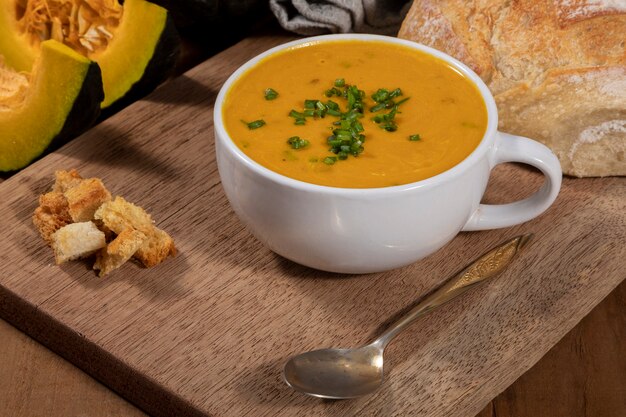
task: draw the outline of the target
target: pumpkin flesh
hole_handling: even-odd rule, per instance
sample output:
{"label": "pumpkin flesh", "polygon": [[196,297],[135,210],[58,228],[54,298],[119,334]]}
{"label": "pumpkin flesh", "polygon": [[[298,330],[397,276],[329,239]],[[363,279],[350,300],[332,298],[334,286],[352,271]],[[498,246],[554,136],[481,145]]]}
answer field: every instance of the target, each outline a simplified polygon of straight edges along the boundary
{"label": "pumpkin flesh", "polygon": [[[30,74],[19,73],[0,62],[0,171],[11,171],[24,167],[47,149],[49,145],[66,131],[81,131],[94,121],[99,111],[99,102],[102,98],[102,87],[99,83],[99,69],[93,62],[53,39],[41,43],[39,56],[34,63]],[[71,117],[77,107],[80,108],[81,118]]]}

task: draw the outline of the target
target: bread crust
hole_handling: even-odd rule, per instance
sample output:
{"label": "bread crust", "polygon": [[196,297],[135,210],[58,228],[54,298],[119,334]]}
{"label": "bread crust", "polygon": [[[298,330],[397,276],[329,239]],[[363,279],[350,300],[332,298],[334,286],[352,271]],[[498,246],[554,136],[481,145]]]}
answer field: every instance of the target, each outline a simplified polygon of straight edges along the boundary
{"label": "bread crust", "polygon": [[83,222],[93,220],[95,211],[104,203],[111,200],[111,195],[100,179],[96,178],[82,179],[75,185],[64,192],[66,198],[68,203],[68,210],[74,222]]}
{"label": "bread crust", "polygon": [[105,203],[95,212],[95,218],[103,222],[103,224],[115,233],[119,234],[128,229],[134,229],[143,233],[147,237],[134,255],[144,266],[149,267],[156,265],[164,261],[167,257],[176,255],[176,250],[173,239],[165,232],[154,225],[151,216],[140,207],[133,204],[118,196],[113,200]]}
{"label": "bread crust", "polygon": [[102,277],[109,273],[113,270],[118,268],[133,256],[147,238],[145,234],[132,228],[128,228],[123,231],[104,248],[97,253],[96,261],[94,265],[94,269],[99,270],[99,276]]}
{"label": "bread crust", "polygon": [[550,1],[520,0],[508,2],[493,0],[415,0],[397,36],[435,47],[466,63],[485,81],[494,95],[499,110],[501,130],[539,140],[551,147],[559,157],[564,173],[577,176],[626,175],[626,129],[622,128],[626,123],[626,4],[608,1],[572,0]]}
{"label": "bread crust", "polygon": [[72,223],[72,219],[69,211],[69,207],[66,198],[61,192],[52,192],[41,195],[39,199],[39,207],[37,207],[33,215],[32,220],[35,226],[46,243],[51,246],[53,240],[52,235],[58,230],[68,224]]}
{"label": "bread crust", "polygon": [[64,193],[71,188],[77,185],[81,182],[83,178],[79,174],[76,169],[69,170],[71,171],[61,170],[55,171],[55,182],[52,191],[62,193]]}

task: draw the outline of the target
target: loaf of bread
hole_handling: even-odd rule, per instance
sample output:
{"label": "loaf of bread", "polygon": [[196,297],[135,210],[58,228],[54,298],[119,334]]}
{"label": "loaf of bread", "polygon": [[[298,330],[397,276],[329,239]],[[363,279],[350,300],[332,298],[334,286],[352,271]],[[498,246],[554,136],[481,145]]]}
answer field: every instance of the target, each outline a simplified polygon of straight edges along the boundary
{"label": "loaf of bread", "polygon": [[398,34],[400,38],[409,39],[441,50],[465,63],[481,76],[495,97],[499,112],[499,130],[536,139],[550,147],[560,159],[564,173],[578,177],[620,175],[626,175],[626,0],[515,0],[415,0]]}

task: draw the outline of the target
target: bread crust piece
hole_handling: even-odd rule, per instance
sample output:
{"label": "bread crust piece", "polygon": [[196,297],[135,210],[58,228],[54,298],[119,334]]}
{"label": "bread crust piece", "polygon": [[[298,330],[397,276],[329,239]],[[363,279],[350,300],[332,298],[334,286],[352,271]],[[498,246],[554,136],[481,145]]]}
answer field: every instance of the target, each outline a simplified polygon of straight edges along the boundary
{"label": "bread crust piece", "polygon": [[152,267],[162,262],[169,256],[175,256],[177,252],[172,238],[164,231],[155,227],[147,234],[147,238],[134,255],[145,267]]}
{"label": "bread crust piece", "polygon": [[626,96],[626,3],[579,0],[546,1],[522,0],[507,2],[495,0],[415,0],[397,36],[435,47],[465,62],[481,76],[495,96],[500,116],[499,129],[543,141],[555,151],[566,174],[582,176],[626,175],[624,115]]}
{"label": "bread crust piece", "polygon": [[69,213],[69,209],[67,201],[62,193],[53,191],[39,196],[39,205],[34,212],[32,220],[46,244],[51,245],[53,240],[52,236],[59,229],[68,224],[72,223],[72,219]]}
{"label": "bread crust piece", "polygon": [[77,185],[81,182],[83,178],[79,175],[76,169],[69,170],[71,171],[61,170],[55,171],[55,182],[53,186],[53,191],[63,193],[73,187]]}
{"label": "bread crust piece", "polygon": [[99,178],[90,178],[82,180],[72,187],[66,190],[64,194],[67,200],[70,214],[74,222],[83,222],[92,220],[97,209],[105,202],[111,200],[111,195]]}
{"label": "bread crust piece", "polygon": [[107,245],[106,244],[104,233],[98,229],[94,223],[90,222],[73,223],[66,225],[55,232],[52,237],[52,247],[54,251],[56,263],[61,264],[67,261],[73,260],[89,256]]}
{"label": "bread crust piece", "polygon": [[145,234],[132,228],[128,228],[123,231],[112,241],[104,248],[97,253],[97,258],[93,268],[99,271],[99,276],[103,277],[129,260],[136,252],[147,238]]}
{"label": "bread crust piece", "polygon": [[147,237],[140,247],[134,255],[144,266],[149,267],[159,264],[169,256],[175,256],[176,250],[173,239],[164,231],[154,226],[151,216],[140,207],[133,204],[118,196],[113,200],[105,203],[95,212],[95,218],[102,221],[104,225],[118,235],[127,229],[134,229],[143,233]]}

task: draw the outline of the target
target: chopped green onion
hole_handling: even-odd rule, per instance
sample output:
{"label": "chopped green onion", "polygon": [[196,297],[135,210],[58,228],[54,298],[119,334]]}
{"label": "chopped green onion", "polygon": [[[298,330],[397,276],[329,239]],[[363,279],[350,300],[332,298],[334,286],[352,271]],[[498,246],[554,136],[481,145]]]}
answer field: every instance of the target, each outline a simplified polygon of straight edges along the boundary
{"label": "chopped green onion", "polygon": [[358,118],[363,117],[363,114],[357,110],[355,110],[353,109],[344,115],[344,119],[347,120],[352,121]]}
{"label": "chopped green onion", "polygon": [[309,141],[304,139],[302,139],[298,136],[293,136],[287,140],[287,142],[291,147],[293,149],[300,149],[305,147],[309,145]]}
{"label": "chopped green onion", "polygon": [[266,100],[273,100],[277,98],[278,96],[278,92],[271,88],[267,88],[264,93],[264,96]]}
{"label": "chopped green onion", "polygon": [[328,143],[331,147],[331,152],[333,148],[340,147],[342,142],[341,140],[337,140],[334,136],[330,136],[327,141]]}
{"label": "chopped green onion", "polygon": [[363,147],[361,146],[362,142],[362,141],[357,141],[350,145],[350,152],[354,154],[355,152],[360,153],[363,151]]}
{"label": "chopped green onion", "polygon": [[294,124],[299,125],[304,125],[306,122],[305,118],[305,114],[292,109],[289,114],[289,116],[294,118],[295,120]]}
{"label": "chopped green onion", "polygon": [[339,110],[339,105],[335,102],[331,100],[328,100],[326,104],[327,108],[330,109],[335,110]]}
{"label": "chopped green onion", "polygon": [[252,130],[259,128],[265,125],[267,123],[263,120],[261,119],[250,122],[246,122],[242,120],[241,121],[248,126],[249,129]]}
{"label": "chopped green onion", "polygon": [[394,98],[403,95],[401,90],[400,88],[396,88],[391,92],[389,94],[389,98],[393,99]]}
{"label": "chopped green onion", "polygon": [[392,121],[387,123],[383,126],[383,129],[389,132],[393,132],[397,130],[397,128],[398,128],[396,123]]}
{"label": "chopped green onion", "polygon": [[331,97],[334,95],[340,97],[344,94],[340,90],[334,87],[330,89],[325,91],[325,96],[327,97]]}
{"label": "chopped green onion", "polygon": [[379,103],[369,109],[371,113],[372,112],[377,112],[386,108],[386,103],[384,102],[380,103]]}
{"label": "chopped green onion", "polygon": [[304,118],[304,114],[292,109],[289,114],[290,117],[299,118]]}
{"label": "chopped green onion", "polygon": [[[320,101],[322,100],[308,99],[304,100],[302,112],[291,110],[288,116],[293,117],[296,125],[306,125],[306,118],[323,118],[327,115],[339,118],[331,123],[332,135],[327,138],[329,150],[335,156],[329,156],[319,160],[328,165],[333,165],[339,160],[346,160],[351,155],[356,157],[364,151],[363,145],[365,141],[364,127],[359,119],[364,117],[366,93],[356,86],[347,84],[344,78],[338,78],[334,82],[332,87],[323,93],[327,98],[336,97],[344,99],[346,104],[344,112],[338,103],[332,100]],[[370,96],[374,103],[368,110],[372,113],[379,113],[372,116],[372,120],[384,130],[390,132],[395,132],[398,128],[395,118],[399,110],[399,105],[407,101],[408,97],[396,102],[395,99],[403,95],[402,89],[396,88],[391,90],[380,88]],[[286,142],[294,149],[300,149],[309,145],[309,141],[293,136]],[[410,135],[408,140],[417,141],[421,139],[419,135]],[[389,110],[385,114],[383,110]]]}
{"label": "chopped green onion", "polygon": [[381,103],[387,101],[389,98],[389,91],[386,89],[379,89],[370,97],[377,103]]}
{"label": "chopped green onion", "polygon": [[396,122],[394,120],[395,116],[398,112],[399,105],[407,101],[409,98],[407,97],[394,103],[394,98],[404,95],[399,87],[391,91],[384,89],[378,89],[371,97],[377,104],[369,108],[370,112],[375,113],[385,109],[392,109],[388,114],[378,115],[374,116],[372,119],[375,123],[380,124],[381,128],[389,132],[396,131],[398,127]]}
{"label": "chopped green onion", "polygon": [[345,91],[345,95],[348,100],[348,111],[354,110],[358,110],[362,111],[363,107],[362,99],[364,95],[364,91],[360,90],[355,86],[348,86]]}
{"label": "chopped green onion", "polygon": [[396,114],[398,111],[398,105],[395,105],[390,112],[386,116],[388,117],[387,121],[388,119],[390,121],[394,119]]}
{"label": "chopped green onion", "polygon": [[400,106],[398,105],[402,104],[408,100],[409,100],[410,97],[407,97],[395,103],[396,106]]}
{"label": "chopped green onion", "polygon": [[[340,120],[333,122],[333,126],[338,126],[333,131],[333,135],[328,138],[326,142],[330,145],[329,151],[337,155],[332,161],[333,164],[338,160],[343,160],[347,159],[349,155],[357,156],[363,152],[363,144],[365,137],[362,133],[365,129],[358,119],[363,117],[364,102],[365,92],[354,85],[348,85],[344,79],[336,79],[334,87],[326,91],[325,95],[329,97],[334,96],[340,97],[347,100],[347,108],[345,112],[341,111],[339,104],[331,100],[326,101],[324,112],[332,116],[339,117]],[[317,103],[316,106],[322,112],[322,103]]]}

